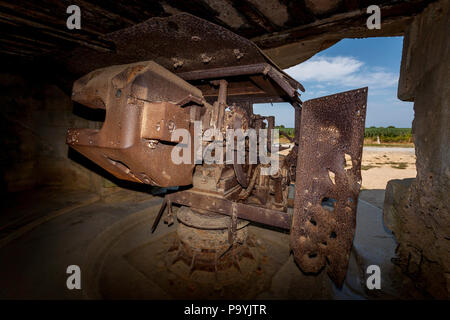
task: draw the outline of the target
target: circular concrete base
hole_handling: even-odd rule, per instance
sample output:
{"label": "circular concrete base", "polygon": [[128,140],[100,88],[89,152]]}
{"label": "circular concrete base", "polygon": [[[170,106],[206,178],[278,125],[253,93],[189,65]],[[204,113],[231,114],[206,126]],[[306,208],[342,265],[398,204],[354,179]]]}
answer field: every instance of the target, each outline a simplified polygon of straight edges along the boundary
{"label": "circular concrete base", "polygon": [[149,233],[154,216],[146,212],[138,212],[115,224],[100,234],[88,249],[86,260],[87,269],[84,279],[84,293],[86,298],[135,299],[236,299],[252,299],[270,288],[272,277],[285,261],[287,256],[280,259],[279,252],[285,252],[280,245],[265,241],[243,228],[241,232],[245,231],[244,244],[225,252],[217,265],[216,270],[201,267],[201,263],[193,268],[192,261],[179,256],[177,246],[180,240],[177,234],[178,223],[171,227],[160,225],[155,234]]}

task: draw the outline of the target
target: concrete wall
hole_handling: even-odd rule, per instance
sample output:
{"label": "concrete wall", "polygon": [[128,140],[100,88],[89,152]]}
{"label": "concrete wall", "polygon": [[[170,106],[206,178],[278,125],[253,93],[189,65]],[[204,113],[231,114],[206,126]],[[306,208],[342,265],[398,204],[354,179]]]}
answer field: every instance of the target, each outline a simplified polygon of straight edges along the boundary
{"label": "concrete wall", "polygon": [[415,280],[416,285],[424,292],[434,298],[450,298],[450,208],[448,202],[450,198],[450,69],[450,2],[442,0],[431,4],[419,15],[414,20],[405,34],[398,95],[401,100],[414,101],[415,117],[413,123],[413,136],[416,149],[417,178],[412,181],[390,181],[387,188],[384,214],[386,223],[394,233],[399,243],[397,250],[398,257],[396,261],[403,271]]}
{"label": "concrete wall", "polygon": [[71,189],[83,189],[97,191],[100,177],[82,164],[87,161],[70,152],[65,142],[65,136],[68,127],[95,127],[99,124],[76,116],[73,112],[73,104],[69,97],[55,85],[47,82],[44,77],[31,72],[27,76],[9,73],[0,74],[0,99],[1,111],[0,118],[1,142],[2,150],[0,158],[2,179],[2,192],[15,192],[45,186],[51,186]]}

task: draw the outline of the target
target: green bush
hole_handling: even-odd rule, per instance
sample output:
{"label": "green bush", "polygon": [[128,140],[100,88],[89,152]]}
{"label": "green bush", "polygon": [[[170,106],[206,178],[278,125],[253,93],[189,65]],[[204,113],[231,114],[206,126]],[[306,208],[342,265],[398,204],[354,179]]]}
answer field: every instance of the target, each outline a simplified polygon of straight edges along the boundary
{"label": "green bush", "polygon": [[[364,137],[369,138],[376,141],[377,137],[380,137],[380,142],[412,142],[411,128],[395,128],[394,126],[390,126],[386,128],[382,127],[375,127],[374,126],[365,129],[365,133]],[[280,129],[280,131],[286,132],[290,137],[294,137],[295,128],[284,128],[284,126],[277,126],[276,128]]]}
{"label": "green bush", "polygon": [[366,128],[365,131],[365,138],[370,138],[376,140],[379,136],[381,142],[412,142],[411,128],[396,128],[392,126],[386,127],[388,128],[378,127],[379,128],[374,127]]}
{"label": "green bush", "polygon": [[281,125],[282,126],[277,126],[274,128],[280,129],[278,130],[283,131],[287,133],[289,137],[294,137],[295,133],[295,129],[293,128],[285,128],[285,127]]}

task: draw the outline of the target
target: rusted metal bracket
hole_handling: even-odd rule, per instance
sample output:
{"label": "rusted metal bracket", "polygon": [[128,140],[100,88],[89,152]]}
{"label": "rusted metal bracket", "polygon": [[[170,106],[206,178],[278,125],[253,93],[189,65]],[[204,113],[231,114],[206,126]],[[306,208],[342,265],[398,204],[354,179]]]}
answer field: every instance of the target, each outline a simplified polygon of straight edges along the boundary
{"label": "rusted metal bracket", "polygon": [[187,190],[166,195],[166,199],[171,202],[190,207],[204,210],[230,216],[234,213],[237,219],[242,219],[276,227],[284,229],[290,229],[291,223],[291,216],[286,212],[268,209],[231,201],[221,197],[202,192]]}
{"label": "rusted metal bracket", "polygon": [[303,105],[300,131],[299,150],[296,173],[295,200],[290,242],[296,261],[304,272],[316,273],[326,266],[330,278],[341,288],[345,278],[356,225],[356,211],[359,191],[361,184],[361,175],[360,171],[367,99],[367,87],[307,101]]}
{"label": "rusted metal bracket", "polygon": [[290,78],[288,75],[267,63],[256,64],[243,66],[235,66],[218,68],[206,70],[198,70],[180,73],[178,75],[185,80],[195,80],[212,78],[236,76],[257,74],[261,73],[268,76],[276,82],[290,97],[294,97],[297,90],[305,91],[304,87],[299,83]]}
{"label": "rusted metal bracket", "polygon": [[170,200],[168,200],[167,203],[167,215],[165,219],[164,218],[164,223],[165,223],[169,226],[173,224],[174,222],[174,220],[172,210],[172,204]]}
{"label": "rusted metal bracket", "polygon": [[168,211],[167,216],[164,220],[164,224],[165,223],[169,226],[173,224],[174,223],[174,219],[172,211],[172,203],[171,201],[166,199],[167,195],[163,201],[161,205],[160,209],[155,219],[151,229],[151,233],[154,233],[165,210],[167,206]]}
{"label": "rusted metal bracket", "polygon": [[162,203],[159,211],[156,217],[152,226],[151,232],[153,233],[156,229],[167,205],[167,201],[165,197]]}
{"label": "rusted metal bracket", "polygon": [[229,244],[232,245],[234,244],[236,236],[237,224],[237,219],[238,221],[237,214],[236,202],[233,202],[232,205],[232,210],[230,222],[228,238]]}

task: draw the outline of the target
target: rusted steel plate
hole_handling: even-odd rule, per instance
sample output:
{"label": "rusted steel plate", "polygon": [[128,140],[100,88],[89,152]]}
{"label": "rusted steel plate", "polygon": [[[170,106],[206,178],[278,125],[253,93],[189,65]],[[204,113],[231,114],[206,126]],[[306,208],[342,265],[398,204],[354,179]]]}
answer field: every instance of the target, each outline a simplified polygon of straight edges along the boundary
{"label": "rusted steel plate", "polygon": [[[75,48],[64,58],[65,64],[73,74],[85,74],[96,69],[112,65],[133,63],[140,61],[152,60],[175,73],[196,72],[200,70],[208,70],[218,68],[235,67],[267,63],[273,66],[266,71],[269,72],[276,71],[289,81],[293,87],[303,88],[296,81],[286,74],[271,61],[252,41],[218,25],[186,13],[182,13],[167,17],[153,17],[147,20],[129,27],[104,35],[101,39],[115,45],[115,52],[94,52],[90,49],[83,47]],[[84,59],[79,59],[80,55]]]}
{"label": "rusted steel plate", "polygon": [[291,218],[288,213],[244,204],[231,201],[220,197],[207,194],[208,193],[193,191],[181,191],[166,195],[166,199],[179,204],[190,207],[231,216],[233,212],[233,205],[237,218],[238,218],[272,226],[284,229],[290,229],[291,225]]}
{"label": "rusted steel plate", "polygon": [[326,266],[327,272],[332,280],[341,288],[345,278],[356,225],[356,210],[361,181],[360,171],[364,133],[367,98],[367,88],[354,90],[307,101],[303,105],[300,133],[300,142],[296,173],[295,200],[290,242],[296,261],[304,272],[316,273]]}
{"label": "rusted steel plate", "polygon": [[[85,47],[79,47],[68,53],[61,61],[71,74],[80,76],[97,69],[113,65],[119,65],[152,60],[185,80],[223,79],[225,77],[237,77],[231,80],[238,83],[238,88],[242,88],[245,83],[240,81],[248,77],[238,77],[244,75],[259,75],[268,86],[281,89],[281,94],[276,94],[269,97],[267,93],[262,96],[263,102],[275,102],[278,97],[299,104],[297,89],[304,91],[303,86],[275,65],[252,41],[240,36],[225,28],[186,13],[182,13],[168,17],[154,17],[130,27],[105,35],[102,39],[114,45],[115,50],[110,52],[97,52]],[[252,90],[259,89],[254,84]],[[254,93],[246,96],[255,96]]]}

